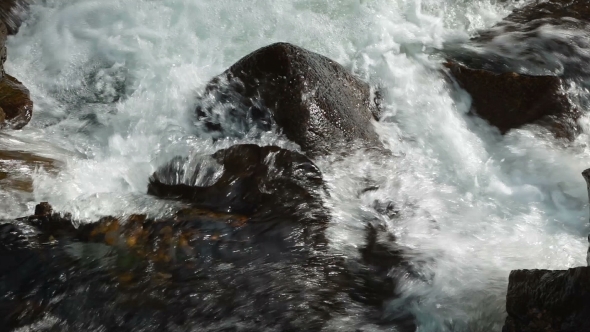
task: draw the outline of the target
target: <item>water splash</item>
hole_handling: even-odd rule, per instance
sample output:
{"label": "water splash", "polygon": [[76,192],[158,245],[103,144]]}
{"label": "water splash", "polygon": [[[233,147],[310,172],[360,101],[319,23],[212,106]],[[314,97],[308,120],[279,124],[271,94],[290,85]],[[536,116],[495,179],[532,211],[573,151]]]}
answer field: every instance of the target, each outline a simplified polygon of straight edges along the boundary
{"label": "water splash", "polygon": [[[103,215],[141,212],[164,213],[172,207],[156,203],[145,195],[148,178],[155,169],[176,156],[199,156],[239,142],[277,145],[298,149],[275,132],[214,142],[196,129],[194,111],[198,94],[208,80],[251,51],[276,41],[289,41],[333,58],[384,91],[384,117],[377,127],[383,141],[394,152],[392,157],[358,153],[344,159],[330,156],[317,161],[331,189],[330,205],[335,219],[329,231],[333,249],[355,256],[363,240],[364,220],[374,218],[386,224],[409,259],[416,275],[406,277],[397,290],[401,297],[388,304],[388,315],[404,310],[414,313],[420,331],[499,331],[504,315],[504,300],[509,270],[523,268],[564,268],[585,264],[587,221],[587,193],[580,172],[590,164],[587,130],[569,146],[554,141],[537,128],[518,129],[503,137],[482,121],[466,115],[471,101],[467,94],[451,89],[441,72],[440,59],[429,55],[430,50],[471,37],[477,29],[489,27],[508,13],[514,2],[418,0],[333,1],[236,1],[232,0],[200,1],[187,0],[145,1],[49,0],[33,4],[31,18],[9,42],[7,71],[20,78],[31,91],[36,108],[32,123],[23,130],[0,137],[1,144],[17,149],[44,154],[63,163],[57,175],[40,168],[33,173],[34,193],[20,198],[11,194],[5,217],[18,217],[35,202],[44,200],[84,221]],[[396,210],[389,215],[378,208],[384,204]],[[380,184],[375,190],[364,191],[368,183]],[[588,93],[579,87],[574,91],[584,96]]]}

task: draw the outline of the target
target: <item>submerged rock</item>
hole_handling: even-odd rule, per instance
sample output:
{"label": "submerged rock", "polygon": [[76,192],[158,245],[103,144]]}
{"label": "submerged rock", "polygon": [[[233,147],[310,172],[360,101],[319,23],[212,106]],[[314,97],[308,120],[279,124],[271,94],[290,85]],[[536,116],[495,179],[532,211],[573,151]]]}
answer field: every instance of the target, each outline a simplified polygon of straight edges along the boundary
{"label": "submerged rock", "polygon": [[[221,150],[208,157],[212,161],[197,164],[194,169],[186,169],[191,165],[183,159],[176,159],[156,172],[149,181],[148,193],[159,197],[180,199],[201,207],[205,207],[212,210],[239,213],[250,215],[280,215],[285,218],[300,217],[307,220],[327,221],[327,211],[323,206],[321,196],[324,190],[324,184],[319,170],[313,162],[300,153],[273,146],[259,146],[251,144],[243,144]],[[217,178],[214,183],[196,183],[199,178]],[[182,182],[178,179],[187,179]]]}
{"label": "submerged rock", "polygon": [[3,111],[4,115],[4,121],[0,123],[0,128],[5,128],[20,129],[26,125],[31,119],[33,110],[33,104],[30,98],[28,89],[20,82],[12,76],[5,74],[0,80],[0,107]]}
{"label": "submerged rock", "polygon": [[447,62],[445,65],[461,87],[467,91],[472,97],[472,107],[475,113],[500,130],[503,134],[512,129],[521,127],[528,124],[536,124],[546,127],[557,137],[564,138],[573,138],[578,130],[576,119],[581,115],[570,103],[562,88],[561,80],[554,76],[537,76],[523,75],[512,72],[506,73],[499,73],[478,69],[474,69],[452,62]]}
{"label": "submerged rock", "polygon": [[[351,269],[345,258],[328,250],[322,225],[296,222],[292,219],[271,219],[232,213],[223,213],[200,208],[189,208],[180,211],[172,218],[154,220],[142,215],[103,218],[97,222],[74,227],[69,217],[53,213],[50,204],[40,203],[34,215],[0,226],[0,294],[12,294],[8,297],[0,297],[0,307],[10,314],[0,317],[1,326],[12,328],[41,323],[46,316],[52,319],[43,323],[64,330],[92,329],[119,330],[173,331],[186,328],[216,331],[225,331],[239,322],[239,331],[281,330],[296,331],[321,331],[335,317],[347,317],[345,310],[350,298],[371,306],[362,311],[354,305],[356,315],[366,314],[368,319],[378,322],[380,315],[373,311],[393,294],[393,285],[386,271],[399,261],[397,255],[376,242],[377,230],[371,231],[360,261]],[[38,233],[28,231],[26,237],[16,225],[31,225]],[[413,331],[410,318],[401,327],[400,331]]]}
{"label": "submerged rock", "polygon": [[590,322],[588,318],[590,314],[590,267],[579,267],[572,269],[560,271],[540,270],[515,270],[510,273],[506,307],[508,315],[502,332],[536,332],[540,331],[553,332],[567,332],[590,331]]}
{"label": "submerged rock", "polygon": [[246,56],[233,65],[225,72],[209,83],[197,109],[197,114],[207,130],[225,135],[233,135],[235,131],[247,132],[252,128],[270,130],[272,123],[276,123],[288,138],[301,146],[302,150],[311,155],[325,154],[331,152],[336,148],[348,146],[354,141],[359,141],[373,145],[379,145],[379,140],[371,121],[377,114],[377,108],[373,99],[369,85],[354,76],[339,64],[323,56],[287,43],[276,43],[258,50]]}

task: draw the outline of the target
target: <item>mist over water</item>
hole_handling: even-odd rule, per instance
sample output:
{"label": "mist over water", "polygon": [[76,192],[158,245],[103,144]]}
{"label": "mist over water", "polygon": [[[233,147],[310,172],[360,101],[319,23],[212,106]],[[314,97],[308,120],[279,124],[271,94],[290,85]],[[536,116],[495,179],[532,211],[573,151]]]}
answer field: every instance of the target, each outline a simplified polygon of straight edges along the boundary
{"label": "mist over water", "polygon": [[[31,5],[31,16],[17,35],[9,38],[6,70],[29,87],[35,106],[34,118],[25,129],[0,134],[0,149],[21,150],[59,161],[58,173],[42,168],[21,171],[33,173],[33,193],[0,188],[0,219],[28,215],[37,201],[49,201],[57,211],[70,212],[81,222],[95,221],[98,216],[143,213],[159,216],[174,212],[174,203],[158,201],[146,195],[148,178],[158,167],[176,156],[198,156],[242,141],[299,149],[276,130],[271,133],[247,132],[240,137],[215,142],[199,129],[194,113],[198,95],[209,80],[249,52],[276,41],[289,42],[330,57],[383,91],[383,118],[375,124],[382,140],[393,153],[390,157],[362,150],[347,157],[329,156],[316,160],[331,191],[328,201],[334,220],[328,232],[332,250],[355,256],[363,242],[366,220],[380,220],[397,236],[391,248],[402,248],[413,266],[395,291],[401,296],[387,305],[391,316],[410,310],[416,317],[419,331],[500,331],[504,319],[505,293],[510,269],[539,268],[562,269],[585,264],[588,227],[588,197],[581,171],[590,166],[589,139],[590,123],[585,116],[580,120],[585,132],[567,146],[534,127],[515,130],[504,136],[481,120],[468,116],[470,96],[453,88],[442,73],[442,59],[430,53],[447,42],[463,41],[505,17],[518,2],[419,0],[296,1],[176,0],[45,0]],[[583,87],[572,86],[572,97],[589,95]],[[396,213],[384,213],[380,207],[390,205]],[[376,190],[363,191],[368,185],[379,184]],[[345,324],[354,314],[333,324]]]}

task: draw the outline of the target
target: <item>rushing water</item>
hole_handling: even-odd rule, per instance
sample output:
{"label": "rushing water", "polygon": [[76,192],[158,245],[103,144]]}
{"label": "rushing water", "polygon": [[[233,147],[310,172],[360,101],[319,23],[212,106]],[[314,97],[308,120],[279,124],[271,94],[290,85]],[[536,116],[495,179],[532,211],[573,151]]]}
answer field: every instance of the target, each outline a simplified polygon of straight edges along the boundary
{"label": "rushing water", "polygon": [[[279,145],[293,149],[299,148],[277,134],[246,133],[243,138],[214,142],[198,129],[194,115],[197,95],[209,79],[249,52],[276,41],[288,41],[332,58],[384,91],[384,117],[376,125],[381,138],[393,152],[393,157],[355,154],[344,159],[327,156],[316,161],[329,185],[334,221],[328,232],[333,250],[355,256],[364,236],[362,220],[368,216],[383,219],[398,238],[395,244],[403,248],[421,278],[404,277],[396,292],[401,296],[387,305],[387,314],[394,316],[402,309],[414,313],[420,331],[499,331],[503,322],[508,271],[523,268],[561,269],[585,264],[588,199],[581,171],[590,165],[589,142],[590,124],[586,118],[579,120],[586,129],[572,144],[563,145],[534,128],[513,131],[503,137],[481,120],[468,116],[470,96],[450,86],[441,72],[441,59],[430,54],[448,42],[464,42],[478,30],[494,25],[518,3],[481,0],[135,0],[43,0],[31,5],[31,16],[17,35],[9,38],[6,70],[29,87],[36,108],[32,122],[21,131],[8,131],[0,135],[0,149],[26,151],[58,161],[58,172],[43,166],[33,170],[16,166],[14,172],[32,173],[33,187],[30,193],[12,188],[0,188],[0,218],[15,218],[30,213],[36,201],[49,201],[58,211],[69,211],[80,221],[96,220],[97,216],[143,212],[161,216],[173,210],[172,206],[145,195],[149,176],[158,166],[175,156],[211,152],[238,142]],[[393,202],[399,211],[395,218],[377,213],[375,202]],[[379,189],[359,194],[368,181],[381,184]],[[574,84],[571,94],[585,96],[588,92]],[[334,325],[348,323],[346,317]]]}

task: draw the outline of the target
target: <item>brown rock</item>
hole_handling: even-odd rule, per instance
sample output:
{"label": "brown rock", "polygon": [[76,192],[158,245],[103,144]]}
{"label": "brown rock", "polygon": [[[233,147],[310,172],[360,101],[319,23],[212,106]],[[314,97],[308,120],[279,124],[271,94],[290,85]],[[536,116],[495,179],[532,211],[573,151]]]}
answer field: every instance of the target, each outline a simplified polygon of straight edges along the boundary
{"label": "brown rock", "polygon": [[[511,129],[534,123],[545,127],[557,137],[573,139],[579,131],[576,121],[580,115],[580,111],[573,107],[562,89],[562,79],[585,82],[590,74],[587,64],[590,59],[588,55],[588,26],[590,22],[590,2],[583,0],[550,0],[541,2],[535,1],[515,10],[508,16],[491,28],[481,31],[480,35],[470,40],[467,45],[448,45],[445,51],[447,59],[451,59],[446,65],[461,87],[472,95],[474,112],[504,133]],[[544,29],[572,31],[572,35],[565,33],[547,33]]]}
{"label": "brown rock", "polygon": [[33,180],[32,175],[37,167],[42,167],[47,171],[54,173],[58,171],[60,163],[54,160],[22,151],[16,151],[0,150],[0,186],[3,190],[33,192]]}
{"label": "brown rock", "polygon": [[557,137],[572,138],[578,129],[575,120],[581,115],[570,103],[562,88],[561,80],[554,76],[537,76],[523,75],[511,72],[507,73],[499,73],[478,69],[474,69],[452,62],[447,62],[445,65],[461,87],[467,91],[472,97],[472,107],[475,113],[500,130],[503,134],[511,129],[534,123],[541,125],[549,129]]}
{"label": "brown rock", "polygon": [[[372,145],[379,145],[378,137],[370,120],[377,114],[377,109],[372,99],[369,85],[355,77],[339,64],[323,56],[287,43],[276,43],[258,50],[243,58],[218,77],[210,82],[197,110],[197,114],[208,130],[221,132],[222,136],[227,136],[234,128],[224,128],[228,122],[246,132],[254,126],[268,131],[273,120],[280,127],[288,138],[300,145],[303,151],[310,155],[324,154],[355,141],[367,142]],[[229,118],[234,121],[223,120]]]}
{"label": "brown rock", "polygon": [[26,125],[31,119],[33,108],[33,104],[30,98],[28,89],[20,82],[10,75],[6,75],[0,79],[0,107],[4,111],[5,117],[5,121],[0,124],[0,128],[5,128],[20,129]]}
{"label": "brown rock", "polygon": [[574,269],[553,271],[547,270],[515,270],[510,273],[506,307],[508,315],[502,332],[536,332],[540,331],[553,332],[567,332],[590,331],[590,286],[590,267],[579,267]]}

